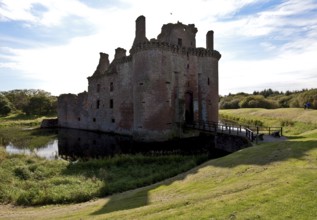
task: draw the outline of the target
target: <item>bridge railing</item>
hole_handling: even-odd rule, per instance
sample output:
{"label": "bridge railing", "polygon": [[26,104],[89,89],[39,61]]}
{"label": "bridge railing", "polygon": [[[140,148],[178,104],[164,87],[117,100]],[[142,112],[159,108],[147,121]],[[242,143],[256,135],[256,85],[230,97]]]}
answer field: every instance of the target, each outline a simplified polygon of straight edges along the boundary
{"label": "bridge railing", "polygon": [[217,133],[223,133],[235,135],[244,136],[248,139],[253,142],[259,134],[267,133],[270,135],[277,132],[279,133],[278,135],[282,136],[283,132],[283,128],[281,127],[253,127],[238,125],[224,123],[207,121],[203,121],[199,120],[201,121],[195,121],[191,123],[187,123],[186,122],[185,127],[203,131]]}

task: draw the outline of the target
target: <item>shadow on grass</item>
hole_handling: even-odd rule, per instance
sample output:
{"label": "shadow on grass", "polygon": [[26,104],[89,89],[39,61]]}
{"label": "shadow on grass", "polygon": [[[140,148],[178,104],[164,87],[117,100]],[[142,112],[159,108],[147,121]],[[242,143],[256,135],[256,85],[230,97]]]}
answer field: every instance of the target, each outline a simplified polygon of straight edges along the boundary
{"label": "shadow on grass", "polygon": [[177,181],[182,181],[189,175],[195,175],[201,168],[210,166],[212,167],[233,168],[240,165],[252,165],[265,166],[276,162],[280,162],[292,159],[297,159],[301,160],[308,155],[310,150],[317,148],[317,140],[310,141],[288,141],[272,143],[268,143],[244,149],[216,160],[210,160],[203,164],[185,173],[153,185],[146,187],[110,196],[108,202],[99,210],[90,215],[99,215],[117,211],[138,208],[149,205],[149,192],[152,190],[162,186],[167,186]]}
{"label": "shadow on grass", "polygon": [[120,195],[115,195],[111,196],[110,200],[104,207],[97,211],[92,214],[93,215],[99,215],[112,212],[121,210],[125,210],[137,208],[148,205],[148,191],[146,190],[136,191],[136,190],[132,192],[131,193],[130,191],[128,196],[120,197]]}

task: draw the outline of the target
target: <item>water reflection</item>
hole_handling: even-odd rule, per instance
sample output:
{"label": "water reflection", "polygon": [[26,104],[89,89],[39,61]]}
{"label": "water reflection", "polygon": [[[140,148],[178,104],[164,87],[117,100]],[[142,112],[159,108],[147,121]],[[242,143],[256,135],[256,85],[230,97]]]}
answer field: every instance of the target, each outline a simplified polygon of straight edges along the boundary
{"label": "water reflection", "polygon": [[15,145],[13,141],[6,145],[6,151],[12,154],[16,153],[21,154],[35,155],[49,159],[61,158],[69,160],[76,160],[79,158],[85,159],[96,158],[111,157],[117,154],[136,154],[140,153],[150,155],[175,154],[197,154],[208,153],[213,159],[227,154],[227,152],[214,149],[213,146],[214,140],[210,137],[205,136],[172,141],[161,143],[142,143],[134,142],[131,137],[92,132],[90,131],[77,130],[73,129],[59,129],[50,131],[54,134],[58,133],[47,144],[37,148],[33,148],[33,150]]}
{"label": "water reflection", "polygon": [[40,157],[48,159],[57,159],[59,154],[58,151],[58,140],[56,139],[52,141],[51,141],[45,146],[38,148],[31,149],[27,148],[20,148],[15,146],[11,143],[9,143],[6,147],[6,152],[10,153],[11,154],[18,154],[31,155]]}
{"label": "water reflection", "polygon": [[125,136],[113,135],[88,131],[79,130],[71,129],[60,129],[58,133],[58,139],[59,155],[63,158],[69,160],[74,160],[78,158],[98,158],[102,157],[113,156],[117,154],[129,153],[129,149],[131,148],[132,144],[132,138]]}

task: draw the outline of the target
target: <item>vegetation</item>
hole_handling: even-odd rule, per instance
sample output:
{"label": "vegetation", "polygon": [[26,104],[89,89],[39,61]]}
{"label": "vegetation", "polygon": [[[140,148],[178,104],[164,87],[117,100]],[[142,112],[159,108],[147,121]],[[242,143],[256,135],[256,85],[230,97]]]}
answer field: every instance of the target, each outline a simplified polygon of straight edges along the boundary
{"label": "vegetation", "polygon": [[27,149],[32,150],[40,148],[47,145],[50,141],[54,140],[57,136],[56,131],[47,129],[41,130],[43,129],[24,129],[13,127],[0,127],[0,147],[9,145],[11,143],[17,148],[23,149]]}
{"label": "vegetation", "polygon": [[297,135],[312,130],[317,129],[317,111],[313,110],[305,110],[301,108],[291,108],[269,109],[263,109],[257,108],[255,109],[240,109],[224,110],[220,110],[220,117],[225,120],[236,122],[243,125],[255,126],[274,127],[283,127],[283,132],[288,135]]}
{"label": "vegetation", "polygon": [[8,101],[7,97],[1,94],[0,95],[0,116],[5,116],[9,114],[13,109],[13,107],[9,100]]}
{"label": "vegetation", "polygon": [[42,205],[53,204],[76,203],[86,201],[91,199],[129,190],[148,185],[176,175],[198,165],[207,160],[207,155],[194,155],[190,156],[176,155],[155,156],[135,155],[124,155],[101,159],[95,159],[87,161],[80,160],[75,162],[71,162],[63,160],[57,160],[51,161],[33,156],[19,155],[11,155],[7,154],[2,146],[8,145],[9,141],[22,148],[26,148],[31,150],[46,144],[57,135],[48,130],[32,129],[20,129],[22,128],[38,126],[43,117],[39,117],[23,115],[12,115],[0,118],[0,203],[5,204],[28,205]]}
{"label": "vegetation", "polygon": [[[37,208],[24,208],[4,206],[0,208],[3,218],[39,218],[43,216],[47,219],[159,219],[315,219],[317,211],[316,190],[317,171],[317,128],[290,137],[286,142],[264,143],[247,148],[224,157],[204,163],[197,167],[175,177],[153,185],[122,193],[86,203],[61,206],[52,206]],[[297,122],[305,123],[309,121],[316,126],[317,118],[314,110],[297,112],[293,109],[285,109],[281,112],[277,110],[243,109],[245,114],[258,116],[265,124],[282,114],[284,121],[295,121],[292,128],[298,131],[302,129]],[[228,114],[242,117],[241,109],[238,110],[226,110]]]}
{"label": "vegetation", "polygon": [[196,166],[207,159],[207,156],[183,156],[179,155],[159,156],[154,156],[133,155],[131,156],[123,155],[105,159],[97,159],[86,161],[81,161],[74,163],[62,160],[52,161],[28,156],[14,155],[7,155],[2,147],[0,150],[0,203],[11,203],[19,205],[36,205],[55,204],[84,202],[92,199],[152,184],[161,180],[174,176],[191,168]]}
{"label": "vegetation", "polygon": [[52,115],[56,114],[57,101],[57,97],[53,96],[49,93],[45,91],[41,90],[11,90],[13,91],[0,92],[0,116],[6,116],[13,112],[20,112],[24,113],[28,115],[45,115],[52,114]]}
{"label": "vegetation", "polygon": [[48,118],[50,117],[45,116],[27,115],[23,113],[18,113],[16,114],[9,114],[9,115],[4,117],[0,117],[0,128],[5,128],[3,127],[12,128],[17,128],[15,127],[24,128],[30,128],[39,127],[43,119]]}
{"label": "vegetation", "polygon": [[267,109],[286,108],[303,108],[306,103],[310,103],[310,108],[317,109],[317,89],[304,90],[300,91],[295,91],[291,92],[291,91],[284,92],[274,91],[271,89],[260,91],[254,91],[253,94],[242,93],[232,94],[220,98],[220,108],[223,109],[253,108],[263,108]]}

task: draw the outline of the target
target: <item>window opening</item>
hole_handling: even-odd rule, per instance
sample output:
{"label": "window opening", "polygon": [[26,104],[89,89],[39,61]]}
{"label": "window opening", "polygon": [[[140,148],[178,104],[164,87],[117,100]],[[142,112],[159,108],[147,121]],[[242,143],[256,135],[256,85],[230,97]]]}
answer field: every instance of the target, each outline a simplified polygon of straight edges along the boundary
{"label": "window opening", "polygon": [[110,99],[109,106],[112,110],[113,107],[113,99]]}
{"label": "window opening", "polygon": [[96,104],[96,108],[99,109],[100,105],[100,100],[97,100]]}
{"label": "window opening", "polygon": [[113,82],[111,82],[110,85],[110,92],[112,92],[114,88],[113,87]]}
{"label": "window opening", "polygon": [[182,46],[182,39],[180,38],[178,38],[178,45],[181,46]]}
{"label": "window opening", "polygon": [[208,81],[207,79],[208,85],[210,85],[210,80],[208,76]]}

